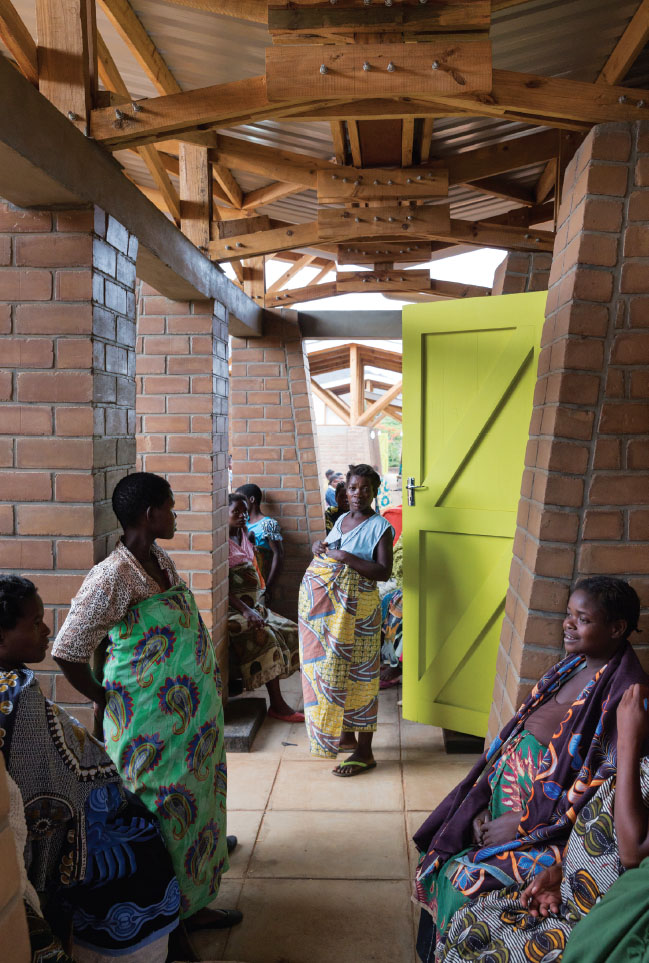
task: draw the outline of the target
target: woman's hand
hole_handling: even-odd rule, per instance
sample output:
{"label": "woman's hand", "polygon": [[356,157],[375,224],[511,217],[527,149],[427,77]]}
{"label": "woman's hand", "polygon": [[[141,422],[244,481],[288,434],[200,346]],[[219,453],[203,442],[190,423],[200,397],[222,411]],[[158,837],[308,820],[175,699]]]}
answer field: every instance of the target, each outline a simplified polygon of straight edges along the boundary
{"label": "woman's hand", "polygon": [[539,916],[547,917],[550,913],[559,914],[561,899],[560,887],[562,879],[562,864],[556,864],[541,871],[522,892],[520,898],[521,905],[533,916]]}
{"label": "woman's hand", "polygon": [[618,706],[617,713],[618,746],[640,742],[649,736],[649,714],[647,710],[649,703],[649,688],[639,684],[633,684],[626,689]]}
{"label": "woman's hand", "polygon": [[491,820],[490,814],[488,809],[485,809],[476,816],[472,822],[473,835],[474,841],[477,845],[482,845],[483,839],[483,835],[486,823]]}
{"label": "woman's hand", "polygon": [[256,610],[248,606],[246,606],[242,614],[243,614],[250,627],[259,628],[266,624],[265,621]]}
{"label": "woman's hand", "polygon": [[327,553],[327,544],[319,539],[318,541],[314,542],[312,546],[312,551],[314,555],[318,555]]}
{"label": "woman's hand", "polygon": [[482,834],[482,845],[486,846],[499,845],[515,839],[522,814],[519,810],[513,813],[504,815],[497,818],[486,821],[483,825]]}
{"label": "woman's hand", "polygon": [[346,551],[338,549],[328,549],[327,552],[328,557],[341,562],[346,562],[348,558],[348,553]]}

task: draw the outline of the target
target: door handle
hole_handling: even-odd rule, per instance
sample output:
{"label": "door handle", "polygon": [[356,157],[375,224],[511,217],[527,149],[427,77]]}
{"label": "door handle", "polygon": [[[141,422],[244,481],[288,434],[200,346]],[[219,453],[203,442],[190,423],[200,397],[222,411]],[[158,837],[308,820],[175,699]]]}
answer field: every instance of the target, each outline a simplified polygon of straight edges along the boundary
{"label": "door handle", "polygon": [[409,507],[415,506],[415,491],[424,489],[428,486],[419,485],[415,485],[415,480],[412,476],[407,478],[406,487],[408,495],[407,496],[407,502]]}

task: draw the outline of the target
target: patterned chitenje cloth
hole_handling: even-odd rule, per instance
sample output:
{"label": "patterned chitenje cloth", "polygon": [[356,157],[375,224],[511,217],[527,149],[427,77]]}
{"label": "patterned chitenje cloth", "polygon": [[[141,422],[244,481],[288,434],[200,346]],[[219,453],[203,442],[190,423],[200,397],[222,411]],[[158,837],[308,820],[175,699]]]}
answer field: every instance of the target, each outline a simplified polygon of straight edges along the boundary
{"label": "patterned chitenje cloth", "polygon": [[[501,845],[470,849],[465,857],[466,871],[458,887],[468,897],[500,886],[503,876],[521,882],[558,860],[580,810],[594,795],[600,785],[615,772],[617,736],[615,714],[620,698],[629,685],[649,681],[630,645],[626,641],[572,703],[553,738],[533,783],[529,801],[521,821],[516,839]],[[424,857],[417,872],[414,899],[428,909],[425,890],[417,885],[423,877],[472,845],[472,822],[476,815],[488,806],[491,795],[488,773],[509,739],[522,730],[530,713],[549,698],[585,664],[581,656],[571,656],[558,663],[544,675],[525,702],[464,780],[443,801],[413,837]]]}
{"label": "patterned chitenje cloth", "polygon": [[[546,753],[546,748],[528,731],[524,730],[509,740],[490,770],[487,777],[491,788],[490,815],[492,819],[511,813],[524,811],[531,793],[534,779]],[[436,943],[442,938],[455,914],[470,898],[461,891],[471,866],[467,869],[468,848],[446,862],[437,870],[427,874],[417,882],[418,895],[427,905],[435,919],[436,933]],[[500,884],[506,886],[515,882],[502,866]]]}
{"label": "patterned chitenje cloth", "polygon": [[264,587],[256,568],[250,561],[229,568],[229,592],[255,610],[266,623],[262,626],[249,625],[245,617],[230,605],[228,612],[228,635],[230,652],[233,660],[240,669],[245,690],[253,690],[276,678],[287,678],[299,669],[298,627],[295,623],[266,608],[261,601]]}
{"label": "patterned chitenje cloth", "polygon": [[106,747],[129,789],[157,816],[181,890],[181,917],[188,917],[211,902],[218,893],[222,873],[228,868],[226,836],[226,773],[220,676],[209,634],[200,616],[193,594],[183,583],[147,599],[130,609],[125,619],[111,630],[104,672],[107,703],[103,726]]}
{"label": "patterned chitenje cloth", "polygon": [[396,667],[401,659],[402,655],[403,601],[403,593],[402,589],[397,589],[382,601],[382,637],[381,658],[383,663]]}
{"label": "patterned chitenje cloth", "polygon": [[[519,903],[520,887],[490,893],[472,902],[454,917],[445,940],[438,948],[437,958],[445,963],[456,963],[469,959],[481,959],[504,963],[559,963],[574,926],[579,925],[568,943],[565,960],[593,963],[610,960],[620,942],[626,939],[634,922],[641,920],[642,951],[639,955],[619,955],[618,960],[647,960],[647,870],[634,870],[618,878],[622,872],[614,826],[615,777],[609,777],[580,812],[569,838],[564,857],[560,913],[546,918],[531,916]],[[649,758],[641,763],[641,781],[644,804],[649,807]],[[624,900],[615,899],[616,891],[630,889]],[[633,873],[641,873],[634,886],[628,887]],[[615,886],[602,904],[596,905],[615,882]],[[615,906],[617,917],[604,908]]]}
{"label": "patterned chitenje cloth", "polygon": [[0,672],[0,742],[9,774],[19,787],[24,802],[28,836],[25,858],[29,879],[39,893],[44,912],[55,931],[65,933],[66,923],[72,920],[76,941],[101,953],[120,956],[158,940],[177,925],[180,893],[160,835],[158,823],[137,800],[125,791],[114,766],[101,744],[57,705],[45,699],[31,669]]}
{"label": "patterned chitenje cloth", "polygon": [[342,731],[368,732],[376,730],[377,724],[380,654],[381,609],[376,582],[362,577],[350,567],[320,554],[314,558],[303,579],[298,603],[304,710],[312,755],[335,758]]}

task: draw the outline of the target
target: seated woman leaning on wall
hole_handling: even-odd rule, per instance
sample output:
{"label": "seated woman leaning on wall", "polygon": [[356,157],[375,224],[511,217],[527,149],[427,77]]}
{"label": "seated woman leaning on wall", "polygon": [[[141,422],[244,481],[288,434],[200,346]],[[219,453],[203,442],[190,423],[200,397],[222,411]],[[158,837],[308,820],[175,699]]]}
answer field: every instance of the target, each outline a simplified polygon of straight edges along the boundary
{"label": "seated woman leaning on wall", "polygon": [[640,758],[648,746],[649,722],[647,707],[648,688],[635,684],[625,691],[617,711],[618,742],[617,774],[607,777],[592,800],[581,809],[568,840],[562,863],[542,871],[528,886],[494,892],[476,900],[454,916],[440,959],[447,963],[459,963],[467,959],[488,959],[519,963],[547,960],[556,963],[615,963],[647,959],[649,928],[649,757]]}
{"label": "seated woman leaning on wall", "polygon": [[0,576],[0,744],[8,772],[21,793],[27,830],[25,857],[28,878],[39,897],[28,899],[28,918],[34,952],[46,926],[39,921],[41,912],[63,944],[72,932],[74,960],[79,963],[126,959],[130,963],[165,963],[169,933],[178,926],[181,893],[159,831],[158,821],[124,785],[105,748],[61,708],[45,699],[33,671],[25,665],[44,661],[50,631],[44,621],[43,603],[32,581],[16,576]]}
{"label": "seated woman leaning on wall", "polygon": [[438,956],[453,915],[476,895],[528,881],[540,871],[561,861],[562,851],[581,808],[592,799],[601,783],[615,772],[617,733],[614,711],[628,685],[649,682],[627,638],[638,627],[639,597],[627,583],[617,578],[595,577],[579,581],[570,597],[563,629],[567,657],[550,669],[463,782],[440,804],[414,836],[421,855],[415,883],[415,899],[422,907],[418,943],[419,958],[426,963]]}
{"label": "seated woman leaning on wall", "polygon": [[287,704],[280,690],[280,679],[287,678],[299,669],[298,629],[295,623],[266,608],[263,603],[264,582],[256,560],[254,547],[247,534],[247,500],[243,493],[231,493],[229,497],[229,584],[228,641],[231,663],[240,671],[245,690],[253,690],[266,685],[270,701],[269,716],[291,723],[304,721],[304,715]]}

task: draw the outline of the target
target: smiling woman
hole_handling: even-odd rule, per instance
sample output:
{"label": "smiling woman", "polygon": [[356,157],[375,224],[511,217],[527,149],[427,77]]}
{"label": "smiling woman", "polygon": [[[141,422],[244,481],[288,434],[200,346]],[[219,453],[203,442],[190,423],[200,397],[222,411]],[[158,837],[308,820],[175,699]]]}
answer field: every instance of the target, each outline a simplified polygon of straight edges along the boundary
{"label": "smiling woman", "polygon": [[615,772],[617,736],[615,709],[627,686],[648,681],[627,639],[637,627],[640,601],[634,590],[621,579],[598,576],[578,582],[570,598],[563,628],[567,657],[548,671],[466,778],[435,810],[413,837],[421,855],[415,881],[415,898],[422,906],[418,945],[420,960],[430,963],[438,952],[454,915],[472,898],[506,885],[521,884],[561,860],[562,851],[580,810],[594,795],[601,783]]}

